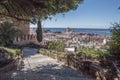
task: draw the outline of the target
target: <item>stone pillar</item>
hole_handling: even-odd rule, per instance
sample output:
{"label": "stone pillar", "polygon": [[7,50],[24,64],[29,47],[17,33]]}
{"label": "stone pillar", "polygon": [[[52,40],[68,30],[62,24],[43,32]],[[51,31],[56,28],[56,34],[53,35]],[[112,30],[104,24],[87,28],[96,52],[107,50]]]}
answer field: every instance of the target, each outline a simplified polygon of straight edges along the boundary
{"label": "stone pillar", "polygon": [[22,35],[24,36],[23,39],[26,40],[26,35]]}
{"label": "stone pillar", "polygon": [[27,38],[28,41],[30,37],[30,36],[28,33]]}

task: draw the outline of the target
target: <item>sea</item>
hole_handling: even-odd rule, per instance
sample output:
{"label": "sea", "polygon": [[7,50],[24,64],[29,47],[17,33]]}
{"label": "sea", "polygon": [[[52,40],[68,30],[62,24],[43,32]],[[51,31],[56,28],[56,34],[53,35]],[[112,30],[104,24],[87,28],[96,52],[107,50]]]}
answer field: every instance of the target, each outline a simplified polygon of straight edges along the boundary
{"label": "sea", "polygon": [[[91,34],[97,34],[107,36],[111,36],[111,34],[109,30],[110,29],[97,29],[93,28],[95,29],[91,28],[69,28],[74,32],[82,33]],[[63,32],[67,29],[65,28],[45,28],[43,29],[48,30],[54,32]]]}

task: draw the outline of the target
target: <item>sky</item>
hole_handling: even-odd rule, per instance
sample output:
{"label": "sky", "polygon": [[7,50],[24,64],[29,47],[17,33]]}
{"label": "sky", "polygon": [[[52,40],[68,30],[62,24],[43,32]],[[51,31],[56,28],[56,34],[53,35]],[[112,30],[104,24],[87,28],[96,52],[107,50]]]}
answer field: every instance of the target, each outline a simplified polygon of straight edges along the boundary
{"label": "sky", "polygon": [[[66,27],[75,28],[101,28],[106,29],[110,27],[111,25],[112,24],[116,22],[120,22],[120,10],[118,8],[120,5],[120,0],[84,0],[84,2],[78,5],[80,6],[74,11],[72,10],[66,13],[65,13],[64,17],[62,14],[58,14],[52,17],[52,20],[47,19],[47,20],[42,21],[42,24],[43,28],[68,28]],[[36,27],[36,25],[29,25],[32,27]]]}

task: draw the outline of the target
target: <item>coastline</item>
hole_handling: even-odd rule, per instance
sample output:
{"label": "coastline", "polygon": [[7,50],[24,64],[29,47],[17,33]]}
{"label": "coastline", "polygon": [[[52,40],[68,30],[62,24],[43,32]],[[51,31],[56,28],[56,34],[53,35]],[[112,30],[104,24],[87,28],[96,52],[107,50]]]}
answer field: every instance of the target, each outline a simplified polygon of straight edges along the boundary
{"label": "coastline", "polygon": [[[77,33],[75,32],[79,33],[92,34],[96,34],[106,36],[111,36],[111,34],[109,30],[110,29],[101,29],[95,28],[97,29],[93,28],[69,28],[73,31],[71,32],[73,32]],[[47,30],[53,32],[63,32],[67,29],[65,28],[44,28],[42,29]]]}

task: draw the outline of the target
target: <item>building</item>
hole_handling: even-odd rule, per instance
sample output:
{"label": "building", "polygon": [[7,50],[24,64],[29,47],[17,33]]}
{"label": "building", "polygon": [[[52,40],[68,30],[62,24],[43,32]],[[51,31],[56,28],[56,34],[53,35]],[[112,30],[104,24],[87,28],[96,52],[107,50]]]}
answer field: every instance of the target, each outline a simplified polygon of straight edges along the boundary
{"label": "building", "polygon": [[21,30],[24,35],[30,34],[29,23],[30,22],[20,21],[13,20],[14,26],[20,30]]}
{"label": "building", "polygon": [[15,38],[14,43],[15,44],[23,45],[24,44],[34,43],[38,44],[38,42],[36,38],[36,34],[35,31],[31,30],[29,26],[29,22],[19,21],[14,20],[13,22],[15,27],[19,29],[22,33],[22,35]]}

